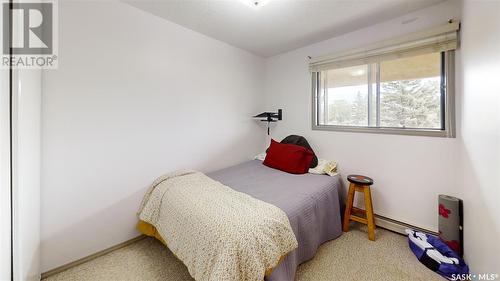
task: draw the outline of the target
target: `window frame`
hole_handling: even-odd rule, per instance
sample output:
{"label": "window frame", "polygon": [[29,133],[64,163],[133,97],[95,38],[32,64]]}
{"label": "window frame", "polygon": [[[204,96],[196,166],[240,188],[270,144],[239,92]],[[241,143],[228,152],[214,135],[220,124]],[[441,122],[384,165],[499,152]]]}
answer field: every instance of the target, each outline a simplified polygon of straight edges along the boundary
{"label": "window frame", "polygon": [[[455,50],[443,51],[442,60],[443,58],[441,73],[441,77],[444,77],[441,82],[441,106],[442,128],[438,129],[399,128],[372,126],[354,126],[332,125],[320,125],[318,122],[319,118],[318,113],[318,107],[319,103],[318,96],[318,91],[320,88],[320,72],[312,72],[311,80],[312,84],[312,130],[346,132],[384,134],[405,135],[434,137],[455,138]],[[380,110],[378,110],[376,115],[380,115]],[[379,101],[375,104],[379,107]],[[381,96],[377,94],[377,99]],[[376,86],[379,87],[379,82]]]}

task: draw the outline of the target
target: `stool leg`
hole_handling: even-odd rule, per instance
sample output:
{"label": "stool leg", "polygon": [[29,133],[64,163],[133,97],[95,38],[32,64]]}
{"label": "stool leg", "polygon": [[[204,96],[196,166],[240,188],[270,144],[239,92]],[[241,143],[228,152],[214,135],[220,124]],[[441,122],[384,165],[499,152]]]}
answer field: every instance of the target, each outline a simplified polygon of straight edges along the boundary
{"label": "stool leg", "polygon": [[373,210],[372,202],[371,197],[370,186],[365,186],[364,191],[366,215],[368,227],[368,236],[369,240],[374,241],[375,241],[375,226]]}
{"label": "stool leg", "polygon": [[343,227],[343,231],[345,232],[349,231],[349,227],[351,212],[353,205],[355,189],[355,186],[352,182],[349,187],[347,200],[346,203],[344,217]]}

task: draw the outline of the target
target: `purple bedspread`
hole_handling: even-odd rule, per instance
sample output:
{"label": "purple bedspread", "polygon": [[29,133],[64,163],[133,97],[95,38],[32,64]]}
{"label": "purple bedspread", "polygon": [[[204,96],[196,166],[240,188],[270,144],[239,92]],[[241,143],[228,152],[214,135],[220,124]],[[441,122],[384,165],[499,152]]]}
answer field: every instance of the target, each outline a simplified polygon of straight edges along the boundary
{"label": "purple bedspread", "polygon": [[254,160],[207,174],[208,176],[236,190],[250,195],[256,198],[274,205],[283,210],[287,215],[298,242],[298,248],[288,254],[278,267],[274,269],[270,276],[266,277],[266,281],[293,281],[298,265],[314,257],[318,247],[326,241],[334,239],[342,234],[341,223],[339,193],[340,181],[338,176],[333,177],[322,175],[305,174],[301,175],[294,175],[264,166],[260,160]]}

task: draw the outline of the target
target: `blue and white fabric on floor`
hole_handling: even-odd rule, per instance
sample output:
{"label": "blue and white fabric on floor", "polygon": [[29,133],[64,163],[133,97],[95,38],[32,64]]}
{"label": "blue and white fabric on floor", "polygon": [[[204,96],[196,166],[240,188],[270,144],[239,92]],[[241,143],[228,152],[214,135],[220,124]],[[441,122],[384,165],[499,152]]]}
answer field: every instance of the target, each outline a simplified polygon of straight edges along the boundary
{"label": "blue and white fabric on floor", "polygon": [[410,248],[420,262],[430,269],[448,279],[452,279],[452,276],[458,274],[465,274],[469,273],[469,268],[461,258],[443,242],[437,237],[412,230],[406,229]]}

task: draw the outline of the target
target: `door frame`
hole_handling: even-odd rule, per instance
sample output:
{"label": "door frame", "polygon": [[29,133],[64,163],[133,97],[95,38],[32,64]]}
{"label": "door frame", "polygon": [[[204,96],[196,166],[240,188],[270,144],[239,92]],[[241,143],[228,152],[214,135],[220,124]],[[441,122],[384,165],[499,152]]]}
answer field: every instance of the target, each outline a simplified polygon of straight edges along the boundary
{"label": "door frame", "polygon": [[[13,68],[0,70],[0,162],[0,252],[0,280],[13,280],[13,216],[13,200],[12,194],[13,190],[12,179],[12,154],[13,150],[12,143],[12,132],[13,128],[12,119]],[[12,40],[12,30],[9,28],[9,36]],[[11,0],[9,2],[11,6],[14,1]],[[13,55],[11,49],[9,56]],[[12,27],[12,19],[9,20]]]}

